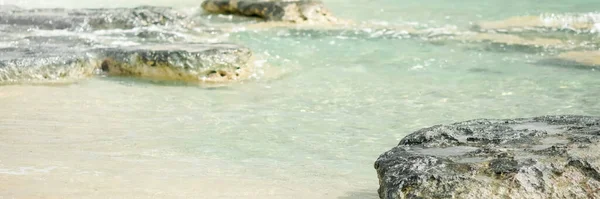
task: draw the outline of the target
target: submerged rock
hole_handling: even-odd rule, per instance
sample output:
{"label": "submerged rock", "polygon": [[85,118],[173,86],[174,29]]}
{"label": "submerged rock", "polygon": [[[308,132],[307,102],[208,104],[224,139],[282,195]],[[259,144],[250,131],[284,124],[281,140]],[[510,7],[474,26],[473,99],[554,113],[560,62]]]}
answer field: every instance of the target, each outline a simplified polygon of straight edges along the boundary
{"label": "submerged rock", "polygon": [[147,45],[121,48],[101,49],[101,57],[100,68],[109,75],[128,76],[156,80],[175,80],[188,82],[221,83],[235,81],[244,79],[248,77],[250,72],[250,61],[252,54],[249,49],[237,45],[229,44],[162,44],[160,45]]}
{"label": "submerged rock", "polygon": [[4,8],[0,11],[0,24],[6,24],[16,26],[25,26],[43,29],[59,29],[82,30],[109,29],[127,29],[152,25],[165,26],[187,26],[191,22],[187,20],[185,15],[166,7],[158,7],[142,6],[144,7],[128,8],[102,9],[30,9]]}
{"label": "submerged rock", "polygon": [[235,14],[239,15],[262,18],[271,21],[282,21],[299,23],[300,22],[315,22],[319,23],[328,22],[335,22],[336,20],[324,6],[322,2],[314,0],[206,0],[202,3],[202,7],[206,12],[217,13]]}
{"label": "submerged rock", "polygon": [[558,62],[562,62],[559,64],[567,64],[584,66],[591,67],[600,67],[600,51],[575,51],[571,52],[567,52],[559,54],[554,60]]}
{"label": "submerged rock", "polygon": [[378,174],[380,187],[378,191],[381,199],[412,198],[582,198],[600,198],[600,154],[600,117],[574,116],[565,115],[501,120],[479,119],[447,125],[439,125],[417,131],[403,138],[397,146],[381,155],[374,164]]}
{"label": "submerged rock", "polygon": [[485,50],[497,50],[506,51],[507,49],[511,51],[517,51],[530,53],[534,53],[550,49],[561,50],[568,50],[574,48],[574,45],[558,39],[539,37],[526,37],[508,34],[486,33],[472,33],[468,32],[466,33],[462,33],[455,36],[443,38],[447,40],[457,40],[463,42],[484,44]]}

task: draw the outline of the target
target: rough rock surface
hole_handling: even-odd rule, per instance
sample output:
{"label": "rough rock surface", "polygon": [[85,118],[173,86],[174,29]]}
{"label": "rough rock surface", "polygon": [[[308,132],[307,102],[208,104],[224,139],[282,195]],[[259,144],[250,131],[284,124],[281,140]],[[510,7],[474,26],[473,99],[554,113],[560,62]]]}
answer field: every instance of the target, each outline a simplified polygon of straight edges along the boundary
{"label": "rough rock surface", "polygon": [[[98,74],[136,77],[154,80],[172,80],[188,82],[225,83],[244,79],[249,76],[252,54],[249,49],[235,44],[213,43],[186,43],[179,29],[171,33],[171,27],[183,27],[188,24],[184,16],[168,8],[158,7],[147,7],[104,9],[43,9],[27,10],[12,6],[0,6],[0,84],[72,82]],[[120,29],[113,30],[86,32],[81,31],[101,29]]]}
{"label": "rough rock surface", "polygon": [[46,83],[72,81],[92,76],[95,69],[92,59],[85,54],[74,52],[65,53],[65,52],[56,53],[44,52],[36,52],[25,49],[13,49],[5,48],[0,50],[0,75],[0,84],[5,84],[25,82],[32,83]]}
{"label": "rough rock surface", "polygon": [[322,2],[314,0],[205,0],[201,5],[205,11],[213,13],[224,13],[263,18],[263,19],[271,21],[282,21],[299,23],[300,22],[316,22],[320,23],[325,22],[334,22],[336,20],[324,6]]}
{"label": "rough rock surface", "polygon": [[101,49],[102,59],[100,65],[102,70],[111,75],[128,76],[144,78],[156,80],[178,80],[188,82],[225,82],[239,80],[248,77],[250,71],[248,62],[250,61],[252,54],[250,50],[244,47],[232,44],[174,44],[168,45],[163,44],[159,45],[146,45],[130,47],[106,49]]}
{"label": "rough rock surface", "polygon": [[374,163],[378,174],[380,187],[378,191],[381,199],[412,198],[541,198],[600,198],[600,143],[600,117],[564,115],[501,120],[481,119],[468,121],[447,125],[439,125],[417,131],[403,138],[399,145],[381,155]]}
{"label": "rough rock surface", "polygon": [[[71,36],[27,36],[25,37],[11,38],[10,46],[0,46],[0,83],[4,84],[11,83],[27,82],[31,83],[36,82],[46,83],[55,82],[70,81],[88,77],[92,75],[94,71],[93,56],[84,52],[91,47],[92,42],[88,40]],[[6,33],[0,30],[0,34]],[[10,34],[4,34],[5,36]]]}
{"label": "rough rock surface", "polygon": [[31,83],[40,83],[67,82],[89,77],[94,75],[101,70],[109,75],[134,77],[155,80],[167,80],[197,83],[226,83],[246,79],[251,74],[251,66],[250,62],[252,55],[251,51],[247,48],[233,44],[215,44],[211,43],[203,44],[159,44],[100,49],[88,48],[79,48],[70,51],[66,45],[52,47],[39,45],[37,49],[25,48],[0,48],[0,84],[6,84],[26,82]]}
{"label": "rough rock surface", "polygon": [[187,26],[191,22],[187,20],[185,15],[166,7],[153,7],[147,6],[132,8],[98,9],[21,9],[10,6],[3,6],[0,10],[0,24],[5,24],[19,26],[28,26],[43,29],[93,30],[100,29],[127,29],[135,27],[140,27],[152,25],[165,26]]}

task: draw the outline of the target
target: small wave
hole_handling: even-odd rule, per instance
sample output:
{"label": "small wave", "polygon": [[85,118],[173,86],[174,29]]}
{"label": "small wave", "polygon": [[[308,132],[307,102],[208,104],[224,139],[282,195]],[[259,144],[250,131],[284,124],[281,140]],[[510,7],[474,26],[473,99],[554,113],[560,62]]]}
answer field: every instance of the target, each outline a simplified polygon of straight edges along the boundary
{"label": "small wave", "polygon": [[481,31],[512,32],[538,31],[568,31],[578,33],[598,33],[600,30],[600,13],[567,13],[563,14],[545,13],[538,16],[521,16],[513,17],[502,20],[481,22],[475,25],[475,28]]}

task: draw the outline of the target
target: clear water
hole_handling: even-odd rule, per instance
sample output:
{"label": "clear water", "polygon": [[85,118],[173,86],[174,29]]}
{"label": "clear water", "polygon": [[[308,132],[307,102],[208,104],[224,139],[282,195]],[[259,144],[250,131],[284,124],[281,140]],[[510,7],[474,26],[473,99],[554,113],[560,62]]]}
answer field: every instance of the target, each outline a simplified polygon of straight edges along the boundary
{"label": "clear water", "polygon": [[[0,87],[0,187],[0,196],[15,197],[118,197],[283,198],[376,198],[378,183],[373,164],[378,155],[396,145],[402,137],[415,130],[437,124],[477,118],[504,118],[559,114],[600,115],[600,80],[598,71],[584,68],[560,67],[535,63],[551,52],[500,48],[460,43],[436,44],[410,38],[388,37],[315,30],[292,30],[284,28],[276,28],[265,31],[244,31],[219,36],[220,39],[248,46],[274,70],[284,71],[283,75],[263,78],[224,88],[210,89],[189,86],[163,85],[118,78],[95,78],[73,84],[58,86],[13,85]],[[585,13],[599,10],[600,4],[592,0],[554,1],[512,0],[460,1],[424,0],[420,1],[396,0],[330,0],[325,2],[338,17],[347,19],[393,24],[414,23],[429,27],[456,26],[464,30],[473,22],[544,13]],[[0,1],[27,7],[114,7],[147,4],[187,8],[200,5],[198,1],[74,1],[70,0],[40,1]]]}

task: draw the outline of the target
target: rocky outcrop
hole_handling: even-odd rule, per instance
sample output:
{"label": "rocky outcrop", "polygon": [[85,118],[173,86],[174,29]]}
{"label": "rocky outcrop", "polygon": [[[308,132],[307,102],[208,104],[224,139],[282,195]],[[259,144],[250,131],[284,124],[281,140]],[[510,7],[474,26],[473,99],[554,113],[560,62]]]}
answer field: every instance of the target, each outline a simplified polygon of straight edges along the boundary
{"label": "rocky outcrop", "polygon": [[162,26],[187,26],[191,23],[185,15],[167,7],[153,7],[147,6],[132,8],[98,9],[21,9],[11,6],[4,6],[0,10],[0,24],[5,24],[17,26],[25,26],[43,29],[93,30],[102,29],[128,29],[136,27],[141,27],[153,25]]}
{"label": "rocky outcrop", "polygon": [[[0,84],[26,82],[31,83],[35,82],[46,83],[55,82],[72,81],[92,76],[94,71],[93,57],[85,53],[91,46],[93,42],[78,37],[70,36],[29,36],[23,37],[11,38],[11,45],[8,47],[0,47]],[[0,30],[0,34],[10,35]]]}
{"label": "rocky outcrop", "polygon": [[324,6],[322,2],[314,0],[205,0],[201,5],[204,10],[208,12],[215,13],[235,14],[244,16],[257,17],[270,21],[281,21],[298,23],[305,22],[318,23],[331,22],[335,22],[336,20]]}
{"label": "rocky outcrop", "polygon": [[144,45],[140,46],[105,49],[100,50],[102,55],[102,59],[100,64],[100,68],[109,75],[128,76],[156,80],[175,80],[189,82],[216,83],[235,81],[243,79],[249,76],[250,68],[249,62],[252,54],[249,49],[237,45],[229,44],[176,44],[166,45]]}
{"label": "rocky outcrop", "polygon": [[0,48],[1,55],[0,60],[0,84],[23,83],[46,83],[74,81],[92,76],[103,72],[108,75],[133,77],[154,80],[179,81],[194,83],[227,83],[246,79],[250,75],[251,67],[250,61],[252,54],[250,50],[244,47],[232,44],[210,44],[162,44],[100,49],[89,48],[86,52],[83,47],[76,50],[69,50],[64,46],[56,46],[52,48],[42,46],[38,49],[16,48]]}
{"label": "rocky outcrop", "polygon": [[414,198],[558,198],[600,198],[600,143],[600,117],[595,117],[564,115],[502,120],[482,119],[468,121],[447,125],[439,125],[419,130],[403,138],[397,146],[381,155],[374,164],[378,174],[380,187],[378,191],[381,199]]}
{"label": "rocky outcrop", "polygon": [[23,82],[32,83],[44,83],[67,82],[73,81],[89,77],[94,74],[95,67],[91,57],[81,53],[75,52],[62,52],[58,53],[44,52],[39,52],[23,49],[20,50],[5,48],[0,50],[0,75],[0,84],[23,83]]}
{"label": "rocky outcrop", "polygon": [[[184,31],[171,31],[170,28],[184,28],[188,23],[185,17],[169,8],[155,7],[146,7],[107,9],[43,9],[27,10],[12,6],[0,6],[0,45],[0,72],[0,84],[72,82],[98,74],[106,75],[124,76],[156,80],[182,81],[196,83],[225,83],[243,80],[249,76],[251,66],[250,61],[252,54],[249,49],[235,44],[213,43],[187,43],[179,33]],[[122,29],[114,31],[95,31],[91,33],[82,33],[81,30]],[[150,27],[145,26],[157,26],[162,28]]]}

